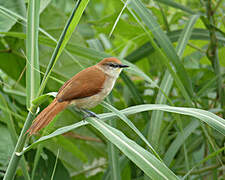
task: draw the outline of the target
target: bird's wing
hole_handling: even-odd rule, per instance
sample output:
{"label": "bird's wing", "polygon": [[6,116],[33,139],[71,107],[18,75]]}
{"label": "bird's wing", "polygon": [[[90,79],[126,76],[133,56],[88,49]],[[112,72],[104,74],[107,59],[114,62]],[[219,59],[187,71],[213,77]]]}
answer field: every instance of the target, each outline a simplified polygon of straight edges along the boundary
{"label": "bird's wing", "polygon": [[90,68],[85,69],[74,76],[63,85],[60,89],[56,97],[58,101],[62,102],[63,101],[68,101],[76,99],[78,99],[91,96],[100,92],[103,86],[106,76],[102,71],[97,68],[90,67]]}

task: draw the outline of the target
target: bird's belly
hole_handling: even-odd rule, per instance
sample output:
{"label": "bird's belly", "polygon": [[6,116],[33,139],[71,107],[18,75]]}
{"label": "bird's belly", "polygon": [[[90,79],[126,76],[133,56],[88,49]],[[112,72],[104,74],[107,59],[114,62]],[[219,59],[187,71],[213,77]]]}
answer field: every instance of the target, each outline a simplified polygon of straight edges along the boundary
{"label": "bird's belly", "polygon": [[71,103],[71,104],[76,106],[77,108],[90,109],[98,105],[105,97],[103,97],[98,94],[88,97],[80,99],[73,100]]}
{"label": "bird's belly", "polygon": [[77,99],[72,101],[71,104],[76,106],[77,108],[90,109],[98,105],[111,91],[114,85],[117,78],[111,78],[110,80],[109,78],[107,82],[106,80],[106,84],[105,82],[101,91],[95,95],[88,97],[83,98],[81,99]]}

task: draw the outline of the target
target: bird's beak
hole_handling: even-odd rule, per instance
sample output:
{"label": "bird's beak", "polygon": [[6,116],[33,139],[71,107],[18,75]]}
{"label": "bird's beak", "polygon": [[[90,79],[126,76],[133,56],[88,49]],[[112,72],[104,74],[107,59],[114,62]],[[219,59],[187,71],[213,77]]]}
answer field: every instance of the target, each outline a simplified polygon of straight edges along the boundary
{"label": "bird's beak", "polygon": [[119,63],[119,68],[125,68],[130,67],[128,65],[120,64]]}

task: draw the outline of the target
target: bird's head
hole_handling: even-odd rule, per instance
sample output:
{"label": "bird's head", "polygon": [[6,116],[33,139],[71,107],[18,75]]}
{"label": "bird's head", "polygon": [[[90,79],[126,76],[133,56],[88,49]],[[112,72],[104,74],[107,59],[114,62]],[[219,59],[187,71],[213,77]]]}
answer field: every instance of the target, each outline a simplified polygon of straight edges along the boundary
{"label": "bird's head", "polygon": [[123,65],[121,61],[114,57],[108,57],[110,58],[105,58],[96,65],[107,74],[111,76],[118,77],[123,68],[126,68],[130,66],[126,65]]}

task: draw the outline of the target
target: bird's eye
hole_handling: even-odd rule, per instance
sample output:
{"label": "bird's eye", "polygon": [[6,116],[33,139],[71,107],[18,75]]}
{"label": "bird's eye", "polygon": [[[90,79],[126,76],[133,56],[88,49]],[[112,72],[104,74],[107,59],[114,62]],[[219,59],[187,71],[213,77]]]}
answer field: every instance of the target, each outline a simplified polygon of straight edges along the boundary
{"label": "bird's eye", "polygon": [[118,66],[117,64],[110,63],[109,66],[115,68],[119,67]]}

